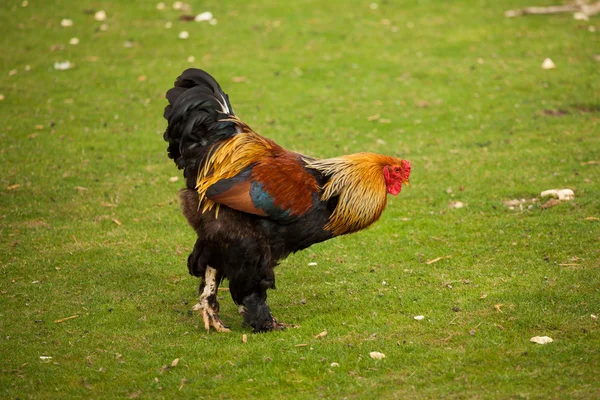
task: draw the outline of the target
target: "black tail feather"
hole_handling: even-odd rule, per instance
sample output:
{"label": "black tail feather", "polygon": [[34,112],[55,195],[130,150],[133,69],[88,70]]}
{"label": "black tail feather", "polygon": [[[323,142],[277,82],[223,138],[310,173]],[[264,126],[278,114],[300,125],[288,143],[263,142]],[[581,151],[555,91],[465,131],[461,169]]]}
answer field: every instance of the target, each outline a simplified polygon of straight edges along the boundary
{"label": "black tail feather", "polygon": [[220,121],[234,114],[228,96],[224,93],[215,79],[203,70],[191,68],[184,71],[176,80],[174,86],[166,93],[166,97],[169,102],[164,111],[164,117],[168,122],[168,126],[164,134],[164,138],[169,144],[167,151],[169,156],[180,169],[184,169],[184,175],[188,181],[188,187],[194,188],[198,166],[211,144],[237,134],[237,129],[234,123]]}

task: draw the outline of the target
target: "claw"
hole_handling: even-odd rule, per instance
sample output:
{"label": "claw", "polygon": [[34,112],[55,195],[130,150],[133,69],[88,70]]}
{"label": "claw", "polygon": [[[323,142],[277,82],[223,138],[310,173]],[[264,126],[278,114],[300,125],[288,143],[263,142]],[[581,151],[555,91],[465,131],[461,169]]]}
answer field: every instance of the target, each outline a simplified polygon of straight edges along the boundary
{"label": "claw", "polygon": [[211,325],[215,330],[215,331],[220,332],[226,333],[231,331],[222,321],[217,313],[209,306],[201,308],[201,313],[204,325],[205,330],[209,333]]}
{"label": "claw", "polygon": [[277,320],[275,317],[272,317],[273,321],[273,330],[284,330],[288,328],[299,328],[299,325],[283,323],[278,321]]}

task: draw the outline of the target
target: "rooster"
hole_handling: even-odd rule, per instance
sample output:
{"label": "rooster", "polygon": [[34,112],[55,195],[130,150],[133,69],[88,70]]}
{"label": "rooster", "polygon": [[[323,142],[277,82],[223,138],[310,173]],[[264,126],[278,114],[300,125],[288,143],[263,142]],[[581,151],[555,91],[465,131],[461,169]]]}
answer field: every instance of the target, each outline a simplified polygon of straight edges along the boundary
{"label": "rooster", "polygon": [[284,329],[287,325],[274,318],[266,301],[268,289],[275,288],[274,266],[289,254],[334,237],[362,230],[378,220],[386,206],[387,194],[399,195],[403,184],[408,185],[411,166],[407,160],[370,153],[360,153],[325,159],[317,159],[287,150],[255,132],[235,115],[228,98],[214,78],[203,70],[186,69],[165,96],[170,104],[165,107],[164,117],[169,122],[163,138],[168,142],[168,155],[183,172],[187,187],[180,191],[181,208],[186,219],[198,236],[187,263],[190,274],[200,277],[199,302],[193,309],[200,311],[207,332],[212,328],[219,332],[230,331],[220,318],[216,291],[223,279],[228,278],[230,294],[244,320],[256,332]]}

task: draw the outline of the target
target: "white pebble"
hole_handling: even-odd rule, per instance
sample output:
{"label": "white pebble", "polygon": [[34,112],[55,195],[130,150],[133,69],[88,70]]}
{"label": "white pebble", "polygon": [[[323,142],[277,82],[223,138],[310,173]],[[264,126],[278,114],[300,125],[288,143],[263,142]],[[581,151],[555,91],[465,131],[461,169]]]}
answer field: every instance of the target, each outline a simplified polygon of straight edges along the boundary
{"label": "white pebble", "polygon": [[106,13],[104,10],[100,10],[95,13],[94,18],[97,21],[105,21],[107,17]]}
{"label": "white pebble", "polygon": [[309,265],[307,266],[315,266],[319,265],[315,262],[311,262],[307,264]]}
{"label": "white pebble", "polygon": [[539,344],[545,344],[553,342],[553,339],[547,336],[535,336],[530,339],[531,342]]}
{"label": "white pebble", "polygon": [[193,56],[189,56],[187,59],[187,62],[192,63],[196,62],[195,61],[195,57],[192,55]]}
{"label": "white pebble", "polygon": [[61,22],[61,26],[64,27],[69,27],[73,26],[73,21],[70,19],[62,19]]}
{"label": "white pebble", "polygon": [[213,19],[213,15],[210,11],[206,11],[195,16],[195,20],[196,22],[209,21]]}
{"label": "white pebble", "polygon": [[69,62],[71,61],[65,61],[63,62],[55,62],[54,65],[54,69],[57,70],[67,70],[72,68],[73,66],[74,65]]}
{"label": "white pebble", "polygon": [[69,44],[72,45],[78,45],[80,41],[79,40],[77,37],[74,37],[70,39]]}
{"label": "white pebble", "polygon": [[340,365],[339,363],[335,362],[334,362],[329,365],[332,367],[339,367]]}
{"label": "white pebble", "polygon": [[369,354],[372,359],[379,360],[386,358],[386,356],[384,353],[378,352],[370,352]]}
{"label": "white pebble", "polygon": [[557,68],[553,61],[549,58],[547,58],[543,61],[542,66],[542,68],[546,70]]}
{"label": "white pebble", "polygon": [[186,31],[181,31],[178,36],[180,40],[181,39],[188,39],[189,37],[189,33]]}
{"label": "white pebble", "polygon": [[419,316],[414,316],[414,319],[418,321],[423,320],[425,317],[422,315],[417,315]]}

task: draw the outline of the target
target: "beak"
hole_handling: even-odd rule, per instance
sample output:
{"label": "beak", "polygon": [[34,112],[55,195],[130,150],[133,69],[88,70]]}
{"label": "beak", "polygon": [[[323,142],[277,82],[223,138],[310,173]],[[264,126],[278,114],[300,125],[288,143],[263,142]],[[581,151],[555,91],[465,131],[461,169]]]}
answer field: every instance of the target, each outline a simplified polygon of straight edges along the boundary
{"label": "beak", "polygon": [[410,186],[410,184],[409,180],[404,180],[402,181],[406,186]]}

